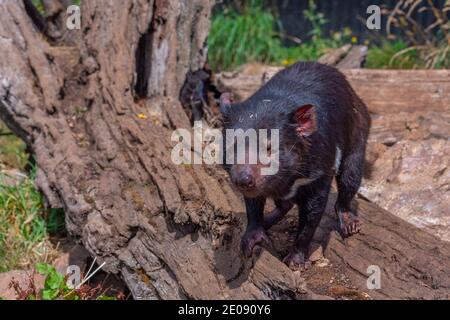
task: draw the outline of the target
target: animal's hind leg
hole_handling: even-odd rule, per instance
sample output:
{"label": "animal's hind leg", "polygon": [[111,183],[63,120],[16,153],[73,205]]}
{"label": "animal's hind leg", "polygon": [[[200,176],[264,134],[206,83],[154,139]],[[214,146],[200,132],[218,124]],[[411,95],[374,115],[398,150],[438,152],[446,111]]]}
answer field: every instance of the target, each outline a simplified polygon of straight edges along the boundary
{"label": "animal's hind leg", "polygon": [[360,232],[361,227],[361,223],[355,212],[352,212],[351,203],[357,192],[360,186],[362,178],[365,152],[365,140],[353,148],[350,153],[344,156],[336,178],[338,190],[338,198],[335,207],[339,222],[341,231],[344,237],[347,237]]}

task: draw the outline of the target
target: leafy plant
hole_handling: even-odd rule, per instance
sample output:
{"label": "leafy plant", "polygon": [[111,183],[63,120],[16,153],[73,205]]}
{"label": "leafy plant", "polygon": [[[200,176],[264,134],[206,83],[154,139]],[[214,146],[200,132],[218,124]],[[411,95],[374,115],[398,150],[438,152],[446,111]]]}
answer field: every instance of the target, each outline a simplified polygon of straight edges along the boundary
{"label": "leafy plant", "polygon": [[57,297],[66,293],[70,290],[67,286],[65,282],[65,278],[62,274],[58,273],[54,267],[48,264],[42,263],[36,264],[36,271],[42,275],[46,276],[44,285],[44,289],[41,292],[41,296],[43,300],[53,300],[57,298]]}
{"label": "leafy plant", "polygon": [[34,276],[30,274],[28,283],[26,287],[22,288],[20,284],[15,280],[11,280],[10,287],[14,289],[19,300],[90,300],[94,299],[99,300],[113,300],[124,299],[123,293],[118,291],[116,295],[108,295],[104,293],[109,290],[104,288],[100,285],[92,286],[88,283],[84,283],[75,289],[70,289],[66,283],[66,277],[58,272],[53,266],[45,263],[38,263],[35,269],[41,275],[45,276],[44,286],[45,287],[38,291],[34,282]]}
{"label": "leafy plant", "polygon": [[319,39],[323,36],[322,32],[323,28],[328,22],[323,13],[317,11],[317,6],[315,1],[313,0],[309,0],[309,5],[308,9],[304,10],[303,13],[306,19],[311,23],[312,27],[311,31],[308,34],[312,36],[312,40],[315,41]]}

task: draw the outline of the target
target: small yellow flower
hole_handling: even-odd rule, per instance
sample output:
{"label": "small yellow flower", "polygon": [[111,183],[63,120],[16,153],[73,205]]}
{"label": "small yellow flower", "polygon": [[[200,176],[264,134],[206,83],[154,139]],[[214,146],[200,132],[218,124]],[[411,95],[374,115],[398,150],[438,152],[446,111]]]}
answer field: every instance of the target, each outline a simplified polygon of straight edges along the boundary
{"label": "small yellow flower", "polygon": [[146,114],[141,113],[136,116],[140,119],[141,119],[145,120],[149,118],[145,115]]}
{"label": "small yellow flower", "polygon": [[358,38],[356,36],[352,36],[351,41],[354,45],[355,44],[358,42]]}
{"label": "small yellow flower", "polygon": [[285,66],[292,65],[294,62],[295,64],[295,59],[289,58],[288,59],[284,59],[281,63],[283,63],[281,64]]}

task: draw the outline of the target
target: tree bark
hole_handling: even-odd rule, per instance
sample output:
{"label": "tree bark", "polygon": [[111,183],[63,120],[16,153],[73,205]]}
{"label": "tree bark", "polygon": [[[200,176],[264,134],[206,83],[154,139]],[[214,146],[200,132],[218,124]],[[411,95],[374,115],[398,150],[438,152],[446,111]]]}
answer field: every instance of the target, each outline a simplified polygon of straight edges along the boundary
{"label": "tree bark", "polygon": [[[368,292],[369,296],[387,298],[431,297],[448,298],[450,287],[447,276],[450,257],[448,246],[398,220],[370,203],[360,202],[360,211],[369,231],[350,240],[350,247],[343,245],[330,226],[332,220],[327,219],[319,234],[335,269],[326,268],[334,278],[341,272],[349,282],[343,290],[334,288],[327,279],[320,281],[312,274],[300,275],[289,270],[279,259],[286,248],[287,241],[276,241],[284,246],[262,251],[251,260],[242,259],[237,248],[244,221],[242,198],[233,191],[223,170],[219,167],[174,165],[171,160],[171,134],[175,128],[191,128],[191,123],[178,99],[188,74],[204,68],[207,52],[205,45],[213,0],[195,0],[187,2],[174,0],[99,1],[82,1],[82,29],[76,45],[62,46],[43,37],[20,1],[4,1],[0,6],[0,117],[34,152],[38,169],[36,182],[51,207],[65,208],[67,228],[108,271],[122,275],[136,299],[240,299],[318,298],[346,296],[351,287],[353,297],[366,297],[366,264],[379,264],[387,280],[380,291]],[[289,219],[272,233],[273,239],[284,238]]]}

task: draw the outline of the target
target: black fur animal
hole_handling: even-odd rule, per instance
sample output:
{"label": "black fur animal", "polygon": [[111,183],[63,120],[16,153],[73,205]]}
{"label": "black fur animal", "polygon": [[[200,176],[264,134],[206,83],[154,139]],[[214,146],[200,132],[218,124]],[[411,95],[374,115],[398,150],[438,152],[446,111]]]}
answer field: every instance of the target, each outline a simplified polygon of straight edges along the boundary
{"label": "black fur animal", "polygon": [[[370,126],[370,118],[366,106],[353,90],[343,74],[333,67],[311,62],[300,62],[280,72],[246,101],[232,105],[230,94],[226,93],[221,96],[221,109],[223,116],[225,129],[280,129],[279,159],[280,167],[277,174],[270,176],[261,176],[261,164],[241,164],[225,165],[233,182],[244,195],[248,220],[247,228],[240,244],[245,256],[251,256],[254,246],[268,240],[266,230],[276,223],[297,203],[299,210],[299,223],[297,237],[291,253],[283,260],[293,270],[303,269],[307,260],[308,251],[311,240],[324,212],[333,178],[337,177],[338,197],[335,208],[343,236],[347,237],[360,231],[360,222],[351,208],[351,203],[361,183],[366,144]],[[273,198],[277,208],[270,213],[264,216],[266,198]]]}

